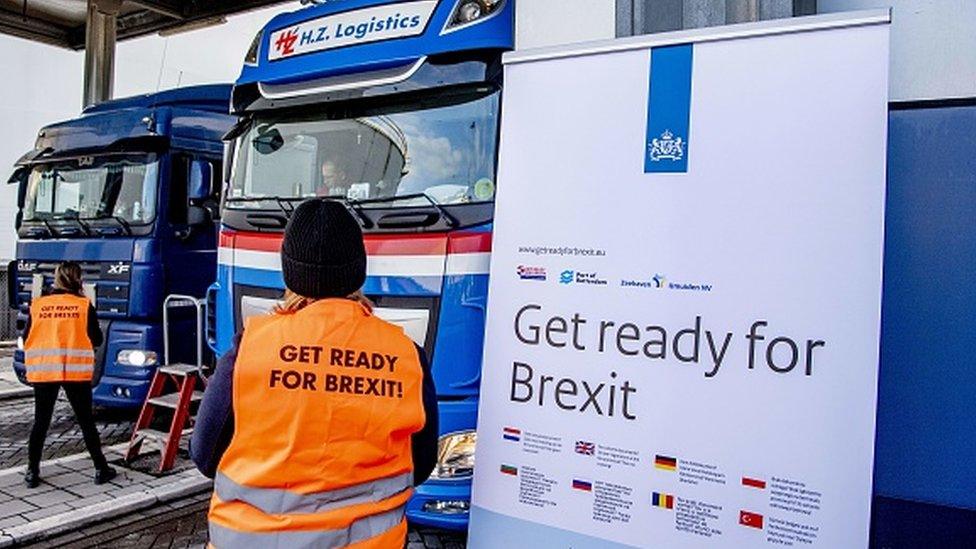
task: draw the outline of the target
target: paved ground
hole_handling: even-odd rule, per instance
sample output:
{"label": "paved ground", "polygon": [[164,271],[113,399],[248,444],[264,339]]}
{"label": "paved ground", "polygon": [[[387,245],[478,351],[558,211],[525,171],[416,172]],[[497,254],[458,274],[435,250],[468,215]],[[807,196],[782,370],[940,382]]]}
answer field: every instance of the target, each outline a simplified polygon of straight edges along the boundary
{"label": "paved ground", "polygon": [[[8,359],[0,359],[0,548],[18,539],[21,544],[35,542],[38,547],[166,548],[204,547],[207,541],[206,514],[209,492],[204,479],[191,470],[184,455],[178,460],[177,475],[158,478],[151,469],[158,459],[151,455],[137,461],[131,469],[117,466],[122,474],[111,484],[97,488],[91,481],[91,464],[69,405],[62,394],[57,406],[47,440],[42,468],[44,485],[31,491],[21,484],[26,463],[26,445],[33,418],[31,393],[16,381]],[[131,432],[136,413],[96,410],[96,419],[104,446],[115,448],[105,452],[111,461],[118,461]],[[411,528],[407,549],[462,549],[465,545],[465,536],[443,531]],[[193,495],[173,500],[175,486],[184,491],[186,487],[203,486]],[[73,520],[104,514],[97,524],[87,520],[68,528]],[[38,538],[39,529],[49,528],[50,534]],[[159,492],[170,494],[160,501]]]}
{"label": "paved ground", "polygon": [[[114,549],[167,549],[202,548],[206,546],[207,538],[206,510],[209,503],[209,493],[160,507],[155,514],[144,512],[130,515],[79,531],[58,539],[48,540],[43,544],[47,547],[61,547],[69,549],[95,548]],[[407,549],[462,549],[466,546],[464,536],[439,531],[412,529],[409,535]]]}
{"label": "paved ground", "polygon": [[[33,401],[31,396],[9,400],[0,401],[0,469],[26,465],[27,456],[26,451],[27,442],[33,421]],[[85,451],[82,435],[70,407],[62,393],[57,405],[48,434],[42,459],[50,459],[74,454]],[[103,445],[111,445],[128,440],[131,434],[136,413],[107,410],[96,410],[96,422],[100,432]]]}
{"label": "paved ground", "polygon": [[[119,476],[110,483],[98,486],[93,483],[90,463],[87,454],[77,454],[69,457],[46,461],[41,465],[42,485],[32,489],[24,486],[22,467],[0,471],[0,547],[25,544],[72,532],[91,524],[95,520],[108,520],[149,509],[210,491],[210,482],[193,469],[185,469],[160,477],[119,466]],[[122,443],[106,449],[106,457],[118,465],[125,447]]]}

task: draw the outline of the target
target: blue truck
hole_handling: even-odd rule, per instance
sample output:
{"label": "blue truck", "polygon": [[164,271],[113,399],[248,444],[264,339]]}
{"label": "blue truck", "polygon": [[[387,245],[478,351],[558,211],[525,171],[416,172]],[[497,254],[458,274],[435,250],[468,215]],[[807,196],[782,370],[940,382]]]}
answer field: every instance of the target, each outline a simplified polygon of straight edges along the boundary
{"label": "blue truck", "polygon": [[[20,159],[9,183],[18,185],[17,245],[16,260],[9,265],[8,292],[11,307],[19,311],[19,325],[26,319],[31,299],[51,284],[57,262],[73,259],[82,266],[88,296],[93,299],[106,340],[95,357],[103,375],[93,394],[95,404],[110,407],[139,407],[143,402],[156,367],[163,359],[162,309],[165,296],[172,294],[202,296],[215,277],[223,137],[237,120],[229,115],[230,85],[212,85],[186,88],[105,102],[85,109],[80,117],[45,127],[39,132],[35,148]],[[189,336],[174,340],[174,359],[194,352],[194,340]],[[17,351],[13,363],[19,378],[25,382],[22,351]]]}
{"label": "blue truck", "polygon": [[[400,323],[431,355],[441,406],[439,462],[432,479],[419,488],[407,511],[413,523],[457,529],[466,528],[476,439],[475,428],[491,237],[502,53],[512,48],[513,0],[432,0],[428,1],[338,0],[276,17],[254,39],[233,94],[233,111],[242,118],[229,137],[217,281],[209,290],[209,342],[217,353],[227,352],[245,317],[268,310],[284,293],[277,254],[289,212],[304,198],[323,195],[345,200],[363,224],[369,257],[366,291],[387,317]],[[974,483],[976,477],[972,389],[976,374],[968,357],[976,338],[964,321],[976,316],[976,295],[969,287],[976,248],[971,212],[976,206],[976,99],[896,103],[891,104],[884,292],[872,536],[872,547],[959,547],[976,545]]]}
{"label": "blue truck", "polygon": [[379,315],[399,324],[430,356],[440,407],[439,461],[431,479],[417,489],[406,513],[413,523],[453,529],[467,528],[472,477],[493,210],[501,86],[501,55],[513,47],[513,0],[337,0],[277,16],[261,30],[246,55],[241,76],[234,86],[232,106],[241,121],[227,136],[232,141],[225,159],[226,191],[223,199],[217,281],[208,293],[208,342],[218,354],[227,352],[245,317],[267,311],[284,293],[278,254],[284,227],[293,208],[307,197],[328,196],[345,201],[362,223],[369,259],[365,293],[374,301]]}

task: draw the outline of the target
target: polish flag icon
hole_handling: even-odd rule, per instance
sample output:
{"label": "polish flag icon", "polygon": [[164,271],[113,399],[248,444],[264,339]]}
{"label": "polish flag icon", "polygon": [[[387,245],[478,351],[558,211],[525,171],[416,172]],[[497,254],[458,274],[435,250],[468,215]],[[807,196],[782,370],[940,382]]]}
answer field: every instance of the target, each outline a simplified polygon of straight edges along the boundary
{"label": "polish flag icon", "polygon": [[741,525],[758,529],[763,529],[763,523],[764,519],[763,515],[746,511],[740,511],[739,522]]}

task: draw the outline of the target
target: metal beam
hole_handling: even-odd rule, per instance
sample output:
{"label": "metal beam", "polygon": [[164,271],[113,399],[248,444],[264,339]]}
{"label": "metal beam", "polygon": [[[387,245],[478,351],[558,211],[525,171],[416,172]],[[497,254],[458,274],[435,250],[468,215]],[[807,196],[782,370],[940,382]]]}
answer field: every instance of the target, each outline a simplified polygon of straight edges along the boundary
{"label": "metal beam", "polygon": [[88,0],[88,8],[86,25],[85,62],[83,107],[85,107],[111,99],[114,89],[114,66],[116,39],[116,22],[121,0]]}
{"label": "metal beam", "polygon": [[173,19],[179,20],[183,20],[185,17],[182,9],[178,6],[168,2],[163,2],[156,0],[125,0],[128,3]]}
{"label": "metal beam", "polygon": [[22,38],[62,47],[70,47],[70,29],[66,28],[31,17],[25,17],[20,13],[14,13],[0,8],[0,25],[6,33]]}

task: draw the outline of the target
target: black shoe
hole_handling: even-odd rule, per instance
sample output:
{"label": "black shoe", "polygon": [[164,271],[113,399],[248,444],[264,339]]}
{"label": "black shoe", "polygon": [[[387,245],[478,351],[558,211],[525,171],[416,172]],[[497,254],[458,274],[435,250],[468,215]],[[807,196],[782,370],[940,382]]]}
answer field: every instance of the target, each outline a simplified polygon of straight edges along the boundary
{"label": "black shoe", "polygon": [[105,484],[113,479],[117,476],[117,471],[109,466],[106,466],[96,472],[94,483],[97,485]]}
{"label": "black shoe", "polygon": [[24,480],[28,488],[35,488],[39,486],[41,478],[40,477],[39,472],[30,470],[28,470],[24,476]]}

